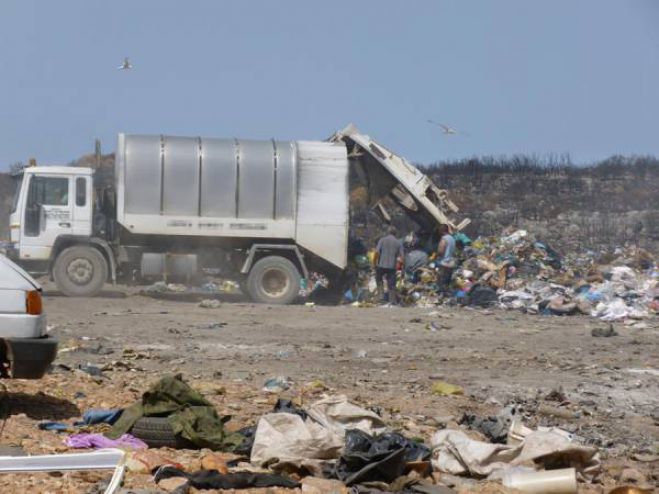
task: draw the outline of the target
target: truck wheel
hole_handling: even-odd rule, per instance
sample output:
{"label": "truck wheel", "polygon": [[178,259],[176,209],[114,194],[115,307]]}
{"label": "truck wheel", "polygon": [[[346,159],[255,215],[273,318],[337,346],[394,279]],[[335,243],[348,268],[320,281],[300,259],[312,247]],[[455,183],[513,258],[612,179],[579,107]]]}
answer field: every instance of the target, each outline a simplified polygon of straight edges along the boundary
{"label": "truck wheel", "polygon": [[247,289],[250,296],[253,301],[261,303],[276,304],[288,304],[294,301],[299,293],[301,276],[294,264],[287,259],[279,256],[271,256],[261,259],[255,263],[249,273],[247,280]]}
{"label": "truck wheel", "polygon": [[98,294],[102,288],[108,276],[108,267],[104,256],[97,250],[91,247],[83,246],[74,246],[64,250],[59,254],[54,263],[53,272],[54,279],[59,290],[67,296],[81,296],[90,297]]}

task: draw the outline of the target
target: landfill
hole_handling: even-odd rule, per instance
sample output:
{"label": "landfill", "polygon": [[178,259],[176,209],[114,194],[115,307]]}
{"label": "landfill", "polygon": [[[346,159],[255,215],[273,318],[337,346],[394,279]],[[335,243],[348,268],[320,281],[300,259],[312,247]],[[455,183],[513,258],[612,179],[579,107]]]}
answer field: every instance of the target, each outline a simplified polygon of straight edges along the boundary
{"label": "landfill", "polygon": [[[451,291],[448,295],[438,293],[437,279],[438,263],[434,260],[433,245],[426,246],[412,233],[405,238],[406,252],[404,268],[398,272],[397,290],[403,295],[404,305],[427,307],[450,305],[481,307],[495,307],[531,314],[565,316],[581,314],[609,322],[646,319],[659,313],[659,270],[656,257],[651,253],[637,246],[630,246],[609,252],[587,251],[562,255],[544,242],[535,238],[524,230],[517,230],[495,237],[471,239],[461,232],[454,235],[458,244],[458,264],[451,279]],[[344,302],[361,307],[371,306],[382,301],[382,294],[377,293],[374,275],[371,268],[372,251],[365,255],[358,255],[353,262],[357,280],[344,295]]]}

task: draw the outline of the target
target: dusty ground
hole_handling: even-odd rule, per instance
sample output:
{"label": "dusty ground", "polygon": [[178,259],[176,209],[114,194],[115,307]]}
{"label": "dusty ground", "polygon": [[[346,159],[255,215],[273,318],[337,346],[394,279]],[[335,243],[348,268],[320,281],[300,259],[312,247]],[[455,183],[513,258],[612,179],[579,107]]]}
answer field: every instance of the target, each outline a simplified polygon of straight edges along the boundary
{"label": "dusty ground", "polygon": [[[330,392],[344,393],[360,404],[381,407],[386,422],[410,435],[430,439],[431,432],[447,423],[452,428],[463,413],[495,414],[507,403],[519,404],[527,425],[557,425],[600,447],[605,464],[604,487],[616,485],[624,467],[634,467],[651,484],[657,481],[659,446],[659,321],[656,317],[638,328],[616,324],[617,336],[602,339],[591,336],[591,329],[607,325],[589,318],[532,316],[496,310],[474,310],[455,308],[371,308],[303,306],[274,307],[245,303],[234,297],[216,309],[201,309],[196,302],[158,300],[142,296],[130,287],[93,299],[71,299],[48,293],[45,303],[52,331],[60,340],[61,350],[54,371],[40,382],[9,381],[1,443],[19,446],[31,453],[63,451],[62,435],[36,429],[40,420],[74,421],[86,408],[124,406],[133,402],[149,384],[166,372],[182,372],[191,383],[203,390],[222,412],[232,414],[234,428],[254,423],[258,415],[269,410],[276,398],[260,391],[267,377],[288,376],[295,384],[286,394],[307,401],[324,387]],[[17,489],[9,492],[84,492],[105,473],[3,477]],[[464,387],[465,396],[442,397],[431,394],[431,384],[439,379]],[[86,363],[105,368],[104,377],[94,379],[74,368]],[[149,477],[129,474],[126,485],[152,487]],[[547,400],[545,396],[561,387],[567,399],[562,403]],[[582,492],[606,492],[602,486],[583,487]],[[434,321],[435,330],[426,329]]]}

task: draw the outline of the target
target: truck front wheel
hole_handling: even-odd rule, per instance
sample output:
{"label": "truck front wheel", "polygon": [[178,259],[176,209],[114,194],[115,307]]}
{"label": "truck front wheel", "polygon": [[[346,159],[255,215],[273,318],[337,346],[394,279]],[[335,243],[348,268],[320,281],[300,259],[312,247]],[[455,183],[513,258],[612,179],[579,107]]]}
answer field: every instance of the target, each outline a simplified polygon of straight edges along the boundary
{"label": "truck front wheel", "polygon": [[255,263],[249,273],[247,280],[247,289],[252,300],[259,303],[278,304],[288,304],[294,301],[299,294],[301,277],[299,272],[293,263],[284,257],[276,256],[271,256],[261,259]]}
{"label": "truck front wheel", "polygon": [[84,246],[74,246],[64,249],[56,258],[53,269],[53,276],[58,289],[67,296],[80,297],[89,297],[97,295],[101,290],[108,276],[108,266],[104,257],[96,248]]}

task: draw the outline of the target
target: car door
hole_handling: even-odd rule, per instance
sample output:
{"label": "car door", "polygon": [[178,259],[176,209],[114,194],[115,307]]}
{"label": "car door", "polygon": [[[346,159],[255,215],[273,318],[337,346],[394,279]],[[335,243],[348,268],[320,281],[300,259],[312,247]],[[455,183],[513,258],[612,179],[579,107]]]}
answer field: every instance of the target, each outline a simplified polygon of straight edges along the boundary
{"label": "car door", "polygon": [[30,260],[45,260],[49,259],[52,248],[58,236],[72,233],[72,204],[73,190],[71,177],[66,175],[50,174],[30,175],[24,221],[22,223],[22,236],[20,258]]}

